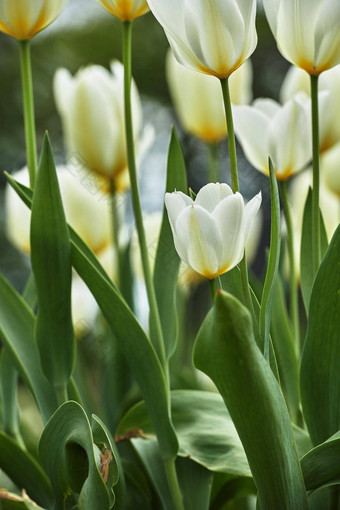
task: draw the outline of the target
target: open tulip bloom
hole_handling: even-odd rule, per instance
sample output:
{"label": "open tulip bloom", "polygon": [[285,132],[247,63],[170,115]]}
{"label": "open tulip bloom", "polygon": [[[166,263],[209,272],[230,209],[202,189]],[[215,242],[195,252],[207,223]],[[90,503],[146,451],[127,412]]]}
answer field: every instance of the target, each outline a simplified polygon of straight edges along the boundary
{"label": "open tulip bloom", "polygon": [[180,258],[194,270],[209,279],[213,279],[235,267],[243,259],[245,245],[255,216],[261,204],[261,192],[245,205],[243,198],[240,193],[234,194],[229,186],[223,183],[210,183],[203,187],[198,193],[194,201],[188,196],[181,192],[166,193],[165,202],[174,239],[176,249]]}
{"label": "open tulip bloom", "polygon": [[149,8],[146,0],[97,0],[108,12],[116,17],[122,21],[130,21],[130,22],[148,12]]}

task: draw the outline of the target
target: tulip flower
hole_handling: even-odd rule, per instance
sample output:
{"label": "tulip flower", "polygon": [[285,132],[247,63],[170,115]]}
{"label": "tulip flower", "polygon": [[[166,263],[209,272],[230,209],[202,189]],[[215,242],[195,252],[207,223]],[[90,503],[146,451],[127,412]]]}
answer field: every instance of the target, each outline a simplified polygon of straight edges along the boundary
{"label": "tulip flower", "polygon": [[124,22],[129,21],[130,22],[148,12],[149,8],[146,0],[97,0],[108,12]]}
{"label": "tulip flower", "polygon": [[[177,62],[170,50],[167,55],[166,66],[167,81],[175,108],[184,129],[206,143],[215,143],[227,136],[227,127],[222,93],[220,85],[214,77],[197,72],[183,66]],[[236,104],[244,104],[250,102],[252,97],[252,69],[250,61],[246,61],[230,78],[230,84],[231,103]]]}
{"label": "tulip flower", "polygon": [[234,194],[229,186],[223,183],[210,183],[200,189],[195,201],[181,192],[166,193],[165,202],[177,252],[180,258],[194,270],[209,279],[213,279],[235,267],[243,258],[245,246],[254,218],[259,209],[261,202],[261,192],[245,205],[242,195],[238,192]]}
{"label": "tulip flower", "polygon": [[[86,167],[108,180],[114,181],[116,191],[123,191],[129,186],[124,121],[123,80],[123,66],[118,62],[114,62],[111,67],[112,73],[100,66],[90,66],[79,71],[74,78],[66,69],[59,69],[55,75],[54,86],[54,92],[58,110],[62,118],[68,155],[77,154]],[[140,132],[141,122],[141,107],[137,88],[133,82],[132,87],[132,104],[134,123],[134,136],[136,141]]]}
{"label": "tulip flower", "polygon": [[339,143],[326,152],[324,154],[321,160],[321,170],[323,174],[326,185],[330,191],[340,199],[340,143]]}
{"label": "tulip flower", "polygon": [[192,69],[224,79],[230,76],[254,51],[257,43],[257,36],[255,26],[256,0],[198,0],[194,2],[190,0],[148,0],[149,8],[164,29],[176,59],[182,64]]}
{"label": "tulip flower", "polygon": [[270,99],[260,99],[255,101],[252,106],[236,106],[233,111],[235,119],[235,132],[247,158],[256,169],[268,175],[268,155],[272,159],[277,179],[285,180],[300,170],[310,161],[312,154],[310,134],[308,127],[310,123],[310,101],[306,95],[301,93],[297,95],[282,106],[278,103]]}
{"label": "tulip flower", "polygon": [[28,40],[52,23],[60,13],[66,3],[66,0],[1,0],[0,5],[0,31],[8,34],[18,40]]}
{"label": "tulip flower", "polygon": [[[322,154],[340,141],[340,96],[339,92],[340,88],[340,64],[322,74],[319,79],[319,102],[321,100],[319,117],[320,117],[320,151]],[[310,96],[310,82],[308,74],[304,71],[293,66],[289,70],[282,84],[280,95],[281,101],[285,102],[293,97],[297,93],[302,91]]]}
{"label": "tulip flower", "polygon": [[270,27],[277,42],[278,47],[283,56],[293,64],[305,70],[311,75],[318,75],[340,63],[340,4],[338,0],[263,0],[265,11]]}

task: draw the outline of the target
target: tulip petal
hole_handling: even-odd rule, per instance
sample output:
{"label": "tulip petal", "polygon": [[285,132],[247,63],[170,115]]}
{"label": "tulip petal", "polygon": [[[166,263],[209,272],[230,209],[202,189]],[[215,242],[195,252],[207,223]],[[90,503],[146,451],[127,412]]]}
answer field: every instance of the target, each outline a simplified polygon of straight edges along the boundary
{"label": "tulip petal", "polygon": [[219,270],[220,258],[222,251],[222,242],[219,230],[213,218],[206,210],[199,206],[193,205],[184,209],[178,217],[176,224],[176,235],[174,237],[175,247],[181,259],[199,273],[208,278],[215,278]]}
{"label": "tulip petal", "polygon": [[245,237],[243,229],[244,203],[242,196],[238,193],[236,193],[226,198],[219,203],[212,215],[218,226],[223,243],[223,248],[220,266],[222,270],[220,274],[234,267],[239,263],[243,256],[245,241]]}
{"label": "tulip petal", "polygon": [[332,67],[340,63],[340,2],[337,0],[325,0],[319,8],[317,23],[315,29],[315,63],[316,67],[320,66],[328,68]]}
{"label": "tulip petal", "polygon": [[200,189],[198,193],[195,201],[195,205],[199,205],[205,209],[209,212],[213,212],[219,202],[225,198],[232,195],[233,193],[231,189],[227,184],[223,183],[209,183]]}
{"label": "tulip petal", "polygon": [[193,203],[192,199],[188,196],[181,192],[177,192],[170,193],[165,193],[165,204],[167,209],[169,221],[171,226],[174,238],[176,234],[175,228],[178,217],[186,207],[192,205]]}
{"label": "tulip petal", "polygon": [[245,206],[244,213],[244,220],[243,227],[245,239],[246,242],[253,223],[253,221],[259,210],[262,202],[262,194],[260,191],[256,196],[251,199]]}

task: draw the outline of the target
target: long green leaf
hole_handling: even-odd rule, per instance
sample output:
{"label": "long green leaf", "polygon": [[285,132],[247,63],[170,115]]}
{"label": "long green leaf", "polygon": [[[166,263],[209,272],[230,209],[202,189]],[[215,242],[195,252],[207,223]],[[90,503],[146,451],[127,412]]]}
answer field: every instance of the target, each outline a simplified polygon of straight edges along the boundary
{"label": "long green leaf", "polygon": [[[177,278],[180,265],[180,259],[174,246],[173,238],[167,214],[164,206],[163,216],[159,240],[156,255],[153,278],[165,345],[167,357],[171,357],[174,352],[176,345],[177,325],[176,302],[175,304]],[[173,128],[169,149],[167,169],[167,175],[166,192],[178,191],[187,192],[187,187],[186,168],[179,140]]]}
{"label": "long green leaf", "polygon": [[20,448],[16,441],[15,441],[4,433],[0,431],[0,467],[15,484],[21,489],[25,489],[29,496],[35,501],[45,507],[51,508],[53,501],[53,490],[45,472],[35,459],[28,453]]}
{"label": "long green leaf", "polygon": [[39,444],[39,454],[43,465],[50,478],[56,496],[55,509],[64,509],[64,502],[71,491],[79,493],[78,508],[82,510],[92,510],[96,508],[103,510],[110,510],[110,499],[108,490],[100,470],[102,468],[103,454],[94,443],[91,427],[85,412],[80,405],[72,401],[68,401],[59,408],[52,417],[45,428]]}
{"label": "long green leaf", "polygon": [[323,443],[317,446],[307,453],[301,460],[301,465],[307,490],[313,490],[334,483],[340,483],[340,434],[339,432]]}
{"label": "long green leaf", "polygon": [[317,274],[313,287],[310,302],[308,327],[302,356],[300,381],[302,402],[304,417],[314,445],[320,444],[340,429],[340,278],[340,225],[334,235]]}
{"label": "long green leaf", "polygon": [[264,356],[268,361],[269,357],[269,338],[273,299],[278,270],[280,254],[280,203],[277,183],[274,169],[270,157],[269,160],[270,185],[271,193],[271,234],[270,247],[267,270],[261,300],[259,324],[260,332],[264,346]]}
{"label": "long green leaf", "polygon": [[[161,450],[165,460],[176,457],[178,444],[169,414],[168,403],[168,390],[163,371],[153,347],[150,341],[133,314],[93,253],[74,231],[69,226],[72,246],[72,261],[75,268],[88,286],[98,303],[113,333],[120,343],[121,351],[125,357],[139,386],[154,425]],[[27,206],[31,206],[32,191],[18,183],[7,174],[9,182]]]}
{"label": "long green leaf", "polygon": [[73,370],[75,354],[75,340],[71,312],[71,246],[57,178],[52,150],[47,134],[45,136],[33,199],[31,219],[31,259],[38,300],[38,312],[36,328],[36,338],[42,362],[42,368],[47,379],[57,388],[65,388]]}
{"label": "long green leaf", "polygon": [[216,296],[214,306],[202,326],[196,340],[194,355],[195,365],[213,380],[222,396],[229,411],[244,447],[258,492],[258,500],[262,510],[282,509],[287,510],[308,509],[307,499],[292,429],[283,395],[271,370],[257,346],[252,331],[252,321],[248,310],[230,294],[220,291]]}
{"label": "long green leaf", "polygon": [[30,309],[22,298],[8,282],[0,274],[0,337],[2,341],[11,352],[13,361],[19,373],[31,391],[36,400],[44,420],[47,421],[57,407],[57,403],[53,387],[45,377],[41,368],[39,353],[34,338],[35,317]]}
{"label": "long green leaf", "polygon": [[[303,220],[301,243],[300,263],[301,287],[302,295],[307,315],[308,315],[310,298],[315,277],[313,267],[312,252],[313,254],[312,245],[312,232],[313,228],[312,217],[312,190],[309,189],[305,205]],[[322,258],[327,249],[328,245],[327,236],[321,212],[320,211],[321,256]]]}

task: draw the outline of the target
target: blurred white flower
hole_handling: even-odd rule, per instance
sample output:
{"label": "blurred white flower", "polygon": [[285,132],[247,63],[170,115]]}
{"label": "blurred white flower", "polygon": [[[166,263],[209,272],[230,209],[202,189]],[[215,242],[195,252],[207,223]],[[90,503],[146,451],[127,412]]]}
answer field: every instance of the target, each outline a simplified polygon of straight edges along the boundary
{"label": "blurred white flower", "polygon": [[249,162],[258,170],[268,175],[268,156],[272,159],[277,179],[284,180],[300,170],[308,163],[312,156],[311,138],[309,129],[311,113],[310,100],[305,94],[301,93],[296,95],[282,106],[273,100],[269,99],[257,99],[252,106],[235,106],[233,109],[236,135]]}
{"label": "blurred white flower", "polygon": [[164,29],[176,59],[182,64],[192,69],[221,78],[227,78],[254,52],[257,42],[257,37],[255,25],[256,0],[195,0],[170,0],[148,0],[149,8]]}
{"label": "blurred white flower", "polygon": [[198,192],[195,201],[181,192],[166,193],[165,202],[177,252],[182,260],[200,274],[210,279],[214,278],[230,270],[238,264],[243,258],[245,246],[254,218],[258,211],[261,203],[261,192],[245,205],[242,195],[238,191],[235,195],[227,184],[209,183]]}
{"label": "blurred white flower", "polygon": [[10,35],[18,40],[28,40],[52,23],[59,14],[65,5],[67,0],[0,0],[0,31]]}
{"label": "blurred white flower", "polygon": [[263,0],[265,12],[270,26],[280,51],[287,60],[306,71],[312,75],[318,75],[340,63],[340,0]]}
{"label": "blurred white flower", "polygon": [[[319,111],[320,143],[320,149],[321,153],[327,150],[340,141],[340,64],[322,74],[319,79],[320,103]],[[285,102],[292,98],[297,92],[304,92],[310,96],[310,79],[307,73],[301,69],[292,66],[287,73],[282,85],[280,95],[281,101]]]}
{"label": "blurred white flower", "polygon": [[[129,185],[126,148],[124,112],[123,65],[116,60],[111,66],[111,72],[100,66],[90,66],[80,70],[74,77],[65,69],[59,69],[56,73],[54,81],[54,91],[57,107],[62,119],[67,150],[69,157],[75,154],[83,161],[84,166],[108,180],[113,180],[117,191],[124,191]],[[136,85],[132,82],[131,96],[134,127],[134,136],[137,149],[139,137],[141,131],[142,115],[140,100]]]}
{"label": "blurred white flower", "polygon": [[[223,139],[227,134],[227,127],[222,92],[219,82],[214,77],[194,71],[178,63],[170,50],[166,60],[166,73],[168,85],[175,108],[182,125],[188,132],[207,143],[214,143]],[[252,69],[250,60],[248,60],[232,74],[229,81],[231,100],[232,104],[242,104],[249,103],[252,98]]]}
{"label": "blurred white flower", "polygon": [[118,18],[122,21],[132,21],[137,18],[148,12],[149,8],[146,0],[97,0],[108,12]]}
{"label": "blurred white flower", "polygon": [[[321,169],[324,179],[325,183],[329,190],[337,196],[338,200],[340,199],[340,143],[339,143],[323,154],[321,161]],[[340,201],[338,201],[338,213],[340,213]],[[340,220],[339,215],[337,220]]]}
{"label": "blurred white flower", "polygon": [[[68,222],[93,251],[101,262],[101,256],[105,262],[110,256],[110,265],[106,261],[106,266],[110,271],[110,276],[114,276],[115,249],[112,245],[111,222],[111,208],[107,195],[97,190],[95,194],[91,193],[78,176],[71,173],[67,167],[57,167],[57,173],[66,217]],[[5,191],[5,215],[6,233],[11,242],[20,250],[27,254],[30,254],[30,211],[24,204],[12,188],[8,184]],[[92,295],[80,278],[74,272],[72,286],[72,309],[75,331],[78,336],[88,331],[93,324],[98,308]],[[15,179],[24,185],[29,186],[29,175],[26,167],[20,171],[12,174]],[[120,214],[124,214],[124,206],[122,202]]]}

